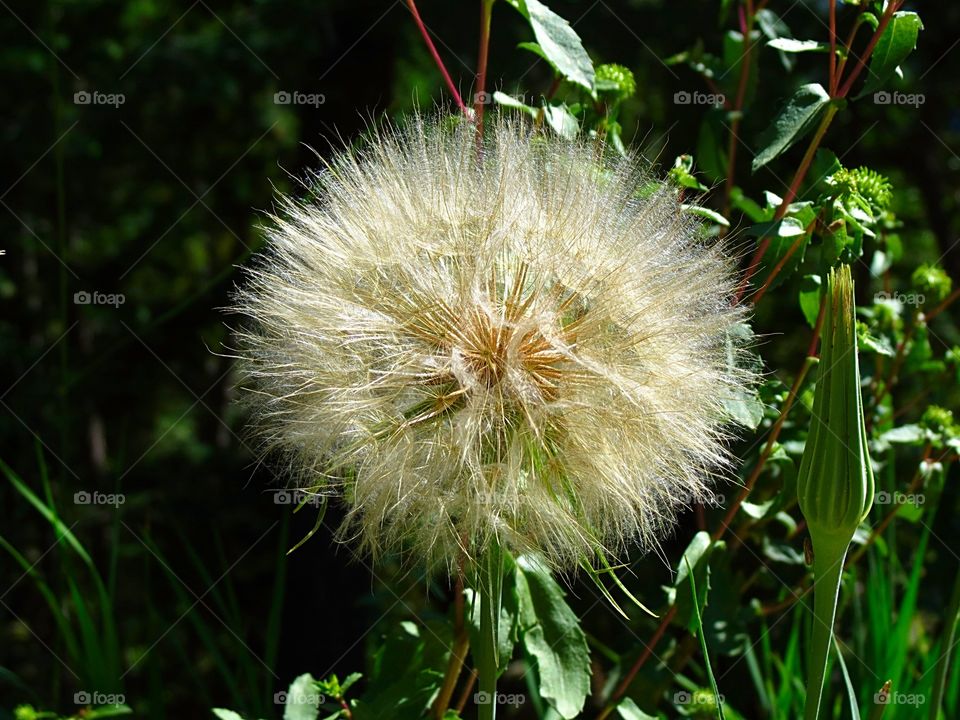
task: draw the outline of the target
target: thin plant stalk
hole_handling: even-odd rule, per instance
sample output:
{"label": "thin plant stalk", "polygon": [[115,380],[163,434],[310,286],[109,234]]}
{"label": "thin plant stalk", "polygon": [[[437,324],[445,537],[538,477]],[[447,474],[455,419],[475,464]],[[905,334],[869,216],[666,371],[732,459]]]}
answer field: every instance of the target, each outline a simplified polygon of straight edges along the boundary
{"label": "thin plant stalk", "polygon": [[476,650],[476,662],[478,674],[478,720],[494,720],[496,712],[497,682],[499,661],[498,648],[499,621],[503,575],[503,566],[501,550],[494,539],[480,564],[477,593],[479,598],[481,615],[480,620],[479,646]]}
{"label": "thin plant stalk", "polygon": [[955,580],[949,607],[945,615],[946,624],[942,648],[946,648],[939,657],[936,664],[934,682],[931,697],[929,720],[938,720],[950,670],[952,650],[954,646],[958,620],[960,616],[960,573]]}
{"label": "thin plant stalk", "polygon": [[848,542],[844,539],[836,543],[831,539],[819,538],[814,540],[814,575],[816,579],[814,597],[814,614],[810,654],[811,664],[808,670],[808,694],[805,707],[805,720],[816,720],[822,700],[824,684],[830,649],[833,638],[833,626]]}

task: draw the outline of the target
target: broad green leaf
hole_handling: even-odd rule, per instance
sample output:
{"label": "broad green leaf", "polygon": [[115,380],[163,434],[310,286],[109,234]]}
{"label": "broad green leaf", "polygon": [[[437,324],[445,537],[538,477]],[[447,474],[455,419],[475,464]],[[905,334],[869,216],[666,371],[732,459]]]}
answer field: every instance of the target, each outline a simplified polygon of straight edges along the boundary
{"label": "broad green leaf", "polygon": [[879,439],[881,442],[901,444],[917,445],[921,445],[926,441],[927,437],[926,430],[919,425],[913,424],[908,424],[890,430],[882,434]]}
{"label": "broad green leaf", "polygon": [[559,135],[567,139],[574,139],[579,131],[579,122],[565,105],[559,106],[545,106],[543,109],[547,124]]}
{"label": "broad green leaf", "polygon": [[691,597],[691,587],[690,570],[694,572],[698,607],[702,608],[707,606],[710,581],[709,559],[714,552],[725,547],[723,542],[712,542],[709,534],[701,530],[694,536],[678,564],[676,578],[672,587],[667,590],[668,602],[678,607],[674,621],[692,631],[696,628],[696,619]]}
{"label": "broad green leaf", "polygon": [[705,218],[715,223],[724,227],[729,227],[731,223],[718,212],[702,206],[689,204],[681,204],[681,211],[693,215]]}
{"label": "broad green leaf", "polygon": [[804,275],[800,285],[799,296],[799,305],[808,324],[812,329],[815,325],[819,312],[821,301],[821,290],[822,280],[820,275],[812,274]]}
{"label": "broad green leaf", "polygon": [[576,615],[564,599],[564,592],[552,577],[549,571],[540,561],[528,556],[517,557],[518,571],[516,575],[521,626],[520,632],[524,649],[535,661],[540,684],[540,694],[566,720],[577,717],[581,712],[590,689],[590,666],[587,642]]}
{"label": "broad green leaf", "polygon": [[915,12],[899,11],[894,14],[877,43],[869,63],[869,76],[862,91],[855,97],[858,99],[872,93],[881,87],[897,72],[900,65],[915,48],[917,43],[919,33],[924,27],[919,17]]}
{"label": "broad green leaf", "polygon": [[755,171],[780,155],[811,130],[831,100],[825,89],[819,83],[810,83],[800,87],[782,108],[771,126],[766,130],[761,139],[764,148],[753,159],[752,168]]}
{"label": "broad green leaf", "polygon": [[589,56],[586,52],[579,37],[567,21],[538,0],[506,0],[530,22],[539,48],[538,54],[545,58],[556,70],[568,80],[589,90],[593,90],[594,78],[594,68]]}
{"label": "broad green leaf", "polygon": [[299,676],[292,682],[288,689],[284,707],[283,720],[316,720],[319,715],[320,696],[315,679],[308,673]]}
{"label": "broad green leaf", "polygon": [[212,713],[220,720],[244,720],[242,716],[234,711],[228,709],[218,708],[213,708]]}
{"label": "broad green leaf", "polygon": [[[723,399],[724,406],[731,420],[751,430],[756,428],[763,419],[764,406],[754,390],[742,390],[737,393]],[[727,331],[726,344],[727,365],[733,372],[743,364],[744,359],[738,349],[744,346],[748,347],[753,341],[753,331],[747,323],[737,323]],[[757,356],[750,354],[749,363],[755,371],[761,369],[760,362]]]}
{"label": "broad green leaf", "polygon": [[85,719],[94,720],[101,718],[106,718],[123,716],[132,714],[133,710],[128,705],[119,704],[95,708],[91,710],[83,716]]}
{"label": "broad green leaf", "polygon": [[493,100],[498,104],[508,108],[519,110],[529,115],[535,119],[539,113],[539,109],[528,105],[513,97],[500,91],[493,92]]}
{"label": "broad green leaf", "polygon": [[657,720],[657,717],[646,713],[641,710],[631,698],[624,698],[617,706],[616,710],[619,716],[623,720]]}
{"label": "broad green leaf", "polygon": [[777,38],[768,42],[766,46],[785,52],[793,53],[810,52],[826,52],[830,49],[828,45],[814,40],[800,40],[789,38]]}

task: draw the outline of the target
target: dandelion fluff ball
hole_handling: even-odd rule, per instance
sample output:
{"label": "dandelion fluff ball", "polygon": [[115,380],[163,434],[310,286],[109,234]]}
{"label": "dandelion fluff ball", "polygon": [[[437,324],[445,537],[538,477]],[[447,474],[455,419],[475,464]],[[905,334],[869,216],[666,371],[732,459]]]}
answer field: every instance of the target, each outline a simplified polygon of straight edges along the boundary
{"label": "dandelion fluff ball", "polygon": [[680,508],[705,495],[713,476],[726,464],[726,400],[740,394],[750,379],[729,361],[740,352],[730,331],[743,315],[731,305],[735,277],[721,247],[701,239],[697,224],[680,211],[673,191],[641,172],[633,160],[600,160],[596,146],[544,136],[507,121],[494,121],[479,155],[473,128],[420,118],[404,129],[378,129],[360,151],[343,152],[315,176],[311,202],[287,200],[268,233],[267,249],[249,271],[234,308],[249,320],[236,337],[255,427],[264,452],[281,451],[299,488],[343,498],[347,510],[340,536],[357,540],[373,556],[395,549],[434,566],[478,558],[493,540],[515,553],[538,552],[557,569],[569,569],[601,552],[621,553],[633,542],[646,549],[656,546]]}

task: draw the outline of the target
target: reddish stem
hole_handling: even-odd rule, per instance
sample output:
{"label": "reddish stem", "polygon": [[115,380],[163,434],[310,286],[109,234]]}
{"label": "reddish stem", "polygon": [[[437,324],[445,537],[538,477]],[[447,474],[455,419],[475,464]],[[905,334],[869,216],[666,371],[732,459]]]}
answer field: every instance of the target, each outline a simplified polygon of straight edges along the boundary
{"label": "reddish stem", "polygon": [[483,119],[486,100],[486,81],[493,0],[481,0],[480,37],[478,55],[477,86],[474,98],[474,113],[476,120],[477,138],[479,143],[483,136]]}
{"label": "reddish stem", "polygon": [[[790,205],[798,194],[801,185],[807,174],[822,140],[838,109],[835,104],[830,104],[814,135],[786,193],[774,216],[774,222],[781,220],[785,215]],[[735,303],[739,303],[770,244],[770,237],[766,236],[762,239],[749,264],[735,296]]]}
{"label": "reddish stem", "polygon": [[738,135],[749,77],[751,48],[750,41],[755,14],[753,9],[752,0],[747,0],[747,8],[745,16],[741,5],[740,9],[740,17],[743,40],[743,48],[737,92],[733,108],[733,115],[728,143],[728,169],[724,191],[723,216],[729,215],[731,195],[734,184],[736,159],[739,141]]}
{"label": "reddish stem", "polygon": [[836,0],[830,0],[829,5],[829,22],[830,40],[829,63],[829,93],[832,98],[836,91],[837,80],[836,69],[836,47],[837,43],[836,26]]}
{"label": "reddish stem", "polygon": [[870,40],[863,55],[859,57],[857,63],[844,82],[836,96],[839,97],[846,97],[856,79],[866,66],[866,64],[873,52],[879,40],[890,21],[894,13],[900,8],[904,0],[892,0],[881,17],[877,28]]}
{"label": "reddish stem", "polygon": [[407,0],[407,4],[429,51],[442,75],[452,96],[458,107],[469,120],[470,118],[469,110],[465,105],[461,96],[453,82],[442,60],[418,11],[414,0]]}

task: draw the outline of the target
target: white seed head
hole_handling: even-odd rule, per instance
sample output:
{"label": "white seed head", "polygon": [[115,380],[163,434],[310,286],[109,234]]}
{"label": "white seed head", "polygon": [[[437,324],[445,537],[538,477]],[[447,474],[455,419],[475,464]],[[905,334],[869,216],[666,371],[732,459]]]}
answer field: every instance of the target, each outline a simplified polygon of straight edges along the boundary
{"label": "white seed head", "polygon": [[731,303],[735,278],[721,246],[701,240],[696,222],[680,212],[674,193],[626,160],[599,159],[596,147],[543,136],[508,121],[494,121],[479,157],[472,127],[418,118],[404,129],[378,129],[360,151],[342,152],[312,179],[315,201],[288,201],[270,226],[267,246],[237,294],[235,310],[249,318],[236,337],[256,434],[264,452],[280,450],[299,487],[343,497],[347,510],[341,536],[355,538],[372,555],[396,549],[435,567],[477,557],[493,538],[516,553],[538,551],[558,569],[571,568],[600,551],[619,554],[633,541],[648,550],[668,531],[677,509],[706,494],[712,476],[726,464],[726,401],[742,393],[751,378],[735,366],[740,349],[729,330],[744,317]]}

